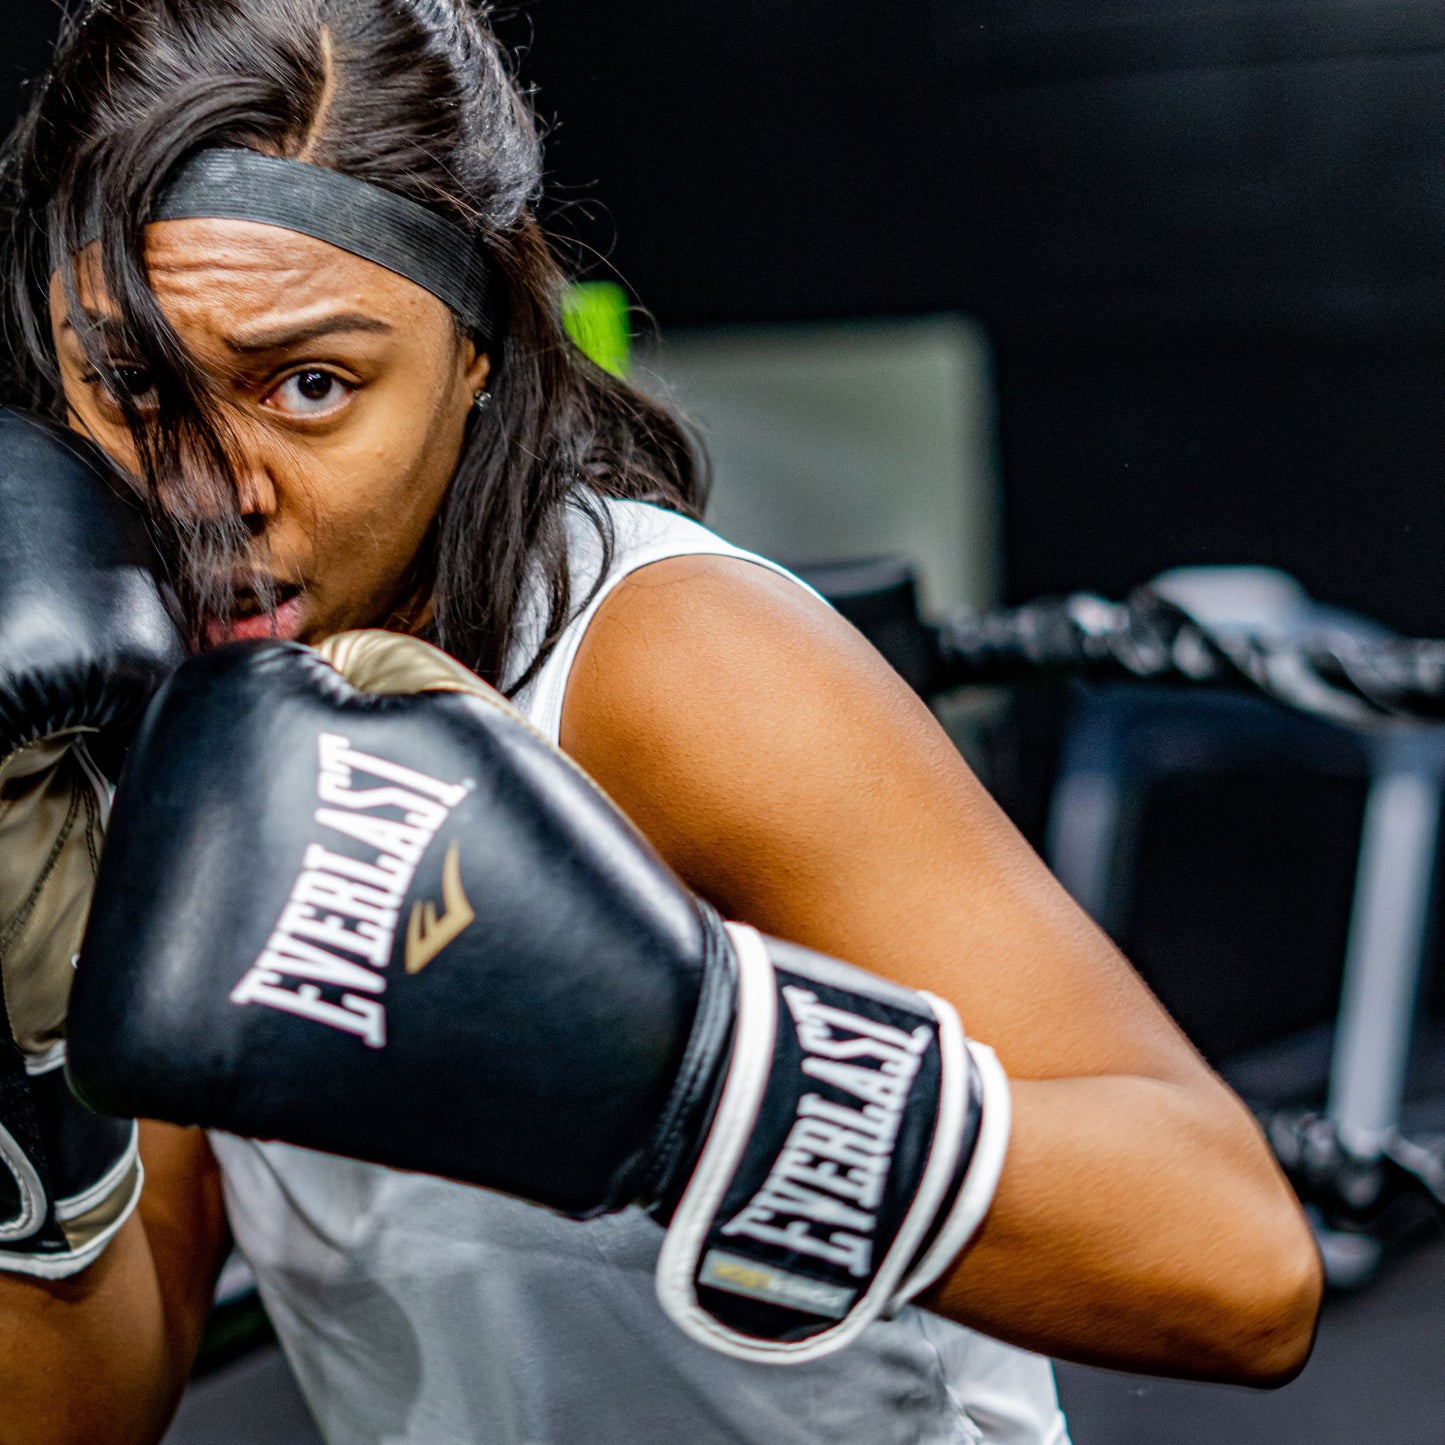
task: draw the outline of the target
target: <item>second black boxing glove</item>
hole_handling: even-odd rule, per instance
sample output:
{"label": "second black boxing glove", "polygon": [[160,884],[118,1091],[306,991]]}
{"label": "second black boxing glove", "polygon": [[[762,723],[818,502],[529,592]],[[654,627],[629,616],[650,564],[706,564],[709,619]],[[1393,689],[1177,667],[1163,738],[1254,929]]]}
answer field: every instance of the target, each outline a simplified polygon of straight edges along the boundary
{"label": "second black boxing glove", "polygon": [[94,881],[111,792],[90,751],[97,740],[113,753],[157,687],[182,656],[181,640],[163,597],[160,566],[139,513],[123,496],[124,485],[99,453],[76,436],[26,415],[0,409],[0,1269],[48,1279],[74,1274],[95,1259],[137,1203],[141,1179],[134,1124],[96,1116],[73,1099],[64,1078],[66,1012],[72,973]]}
{"label": "second black boxing glove", "polygon": [[680,1327],[712,1347],[750,1359],[787,1362],[824,1355],[939,1276],[967,1242],[991,1201],[1008,1135],[1008,1086],[989,1050],[966,1042],[952,1008],[836,961],[725,923],[685,888],[594,785],[499,696],[449,658],[411,639],[373,632],[335,639],[318,654],[287,643],[233,647],[188,662],[156,701],[127,766],[74,994],[71,1067],[74,1086],[98,1108],[217,1127],[480,1184],[582,1218],[640,1203],[668,1225],[658,1264],[658,1298]]}

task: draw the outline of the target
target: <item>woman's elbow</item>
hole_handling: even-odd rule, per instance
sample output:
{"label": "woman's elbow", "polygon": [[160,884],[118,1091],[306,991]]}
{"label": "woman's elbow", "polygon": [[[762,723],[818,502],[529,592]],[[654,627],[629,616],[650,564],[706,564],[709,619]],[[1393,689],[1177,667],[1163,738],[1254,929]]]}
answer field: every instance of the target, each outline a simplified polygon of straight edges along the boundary
{"label": "woman's elbow", "polygon": [[[1182,1351],[1197,1363],[1189,1373],[1208,1380],[1272,1389],[1289,1383],[1305,1368],[1313,1347],[1324,1290],[1323,1263],[1304,1212],[1252,1120],[1234,1098],[1222,1094],[1203,1102],[1192,1160],[1194,1198],[1187,1234],[1175,1236],[1175,1305],[1171,1322],[1183,1328]],[[1192,1234],[1192,1247],[1179,1245]]]}
{"label": "woman's elbow", "polygon": [[1255,1151],[1263,1148],[1263,1140],[1250,1140],[1256,1146],[1238,1164],[1232,1209],[1227,1203],[1218,1217],[1229,1222],[1215,1237],[1216,1248],[1206,1252],[1214,1346],[1220,1353],[1215,1379],[1262,1388],[1275,1388],[1291,1382],[1307,1365],[1314,1343],[1324,1289],[1323,1267],[1315,1239],[1294,1194],[1269,1157],[1259,1158]]}
{"label": "woman's elbow", "polygon": [[1324,1282],[1320,1256],[1307,1224],[1291,1203],[1286,1209],[1291,1218],[1284,1218],[1265,1248],[1251,1252],[1250,1267],[1238,1281],[1230,1307],[1233,1322],[1228,1377],[1235,1383],[1262,1388],[1278,1388],[1299,1376],[1311,1356],[1320,1312]]}

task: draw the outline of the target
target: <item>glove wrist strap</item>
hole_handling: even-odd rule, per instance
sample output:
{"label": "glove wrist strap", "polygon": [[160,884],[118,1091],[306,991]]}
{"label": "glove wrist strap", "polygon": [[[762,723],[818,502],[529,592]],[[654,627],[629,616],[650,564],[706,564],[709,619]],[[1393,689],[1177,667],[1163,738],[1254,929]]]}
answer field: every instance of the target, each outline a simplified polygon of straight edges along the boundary
{"label": "glove wrist strap", "polygon": [[[992,1199],[1008,1131],[1007,1084],[995,1061],[971,1056],[956,1015],[946,1002],[892,986],[850,967],[729,924],[739,981],[732,1053],[720,1104],[659,1256],[658,1300],[685,1333],[723,1353],[760,1362],[799,1363],[832,1353],[942,1273],[976,1228]],[[990,1112],[987,1157],[978,1156]]]}
{"label": "glove wrist strap", "polygon": [[63,1043],[41,1058],[23,1057],[12,1048],[0,1086],[0,1270],[43,1279],[61,1279],[80,1272],[97,1258],[137,1206],[143,1181],[135,1123],[93,1115],[71,1095],[65,1079]]}
{"label": "glove wrist strap", "polygon": [[971,1150],[960,1150],[958,1185],[919,1257],[890,1303],[890,1315],[938,1281],[974,1236],[992,1204],[1004,1164],[1012,1121],[1011,1094],[1008,1079],[992,1048],[973,1040],[967,1040],[974,1110],[977,1116],[968,1135],[974,1140]]}

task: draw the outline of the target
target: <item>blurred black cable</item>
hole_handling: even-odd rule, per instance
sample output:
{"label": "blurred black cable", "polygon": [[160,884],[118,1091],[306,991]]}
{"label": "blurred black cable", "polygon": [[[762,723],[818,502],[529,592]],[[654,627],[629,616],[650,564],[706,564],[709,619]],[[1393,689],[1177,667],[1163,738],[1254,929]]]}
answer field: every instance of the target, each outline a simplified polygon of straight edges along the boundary
{"label": "blurred black cable", "polygon": [[1388,719],[1445,722],[1445,640],[1369,639],[1325,627],[1306,638],[1208,623],[1146,584],[1120,603],[1083,592],[985,613],[958,612],[934,624],[921,616],[915,574],[908,564],[891,558],[800,569],[803,576],[871,641],[915,689],[928,698],[964,686],[1016,684],[1047,676],[1199,687],[1260,694],[1294,710],[1348,726],[1367,727]]}

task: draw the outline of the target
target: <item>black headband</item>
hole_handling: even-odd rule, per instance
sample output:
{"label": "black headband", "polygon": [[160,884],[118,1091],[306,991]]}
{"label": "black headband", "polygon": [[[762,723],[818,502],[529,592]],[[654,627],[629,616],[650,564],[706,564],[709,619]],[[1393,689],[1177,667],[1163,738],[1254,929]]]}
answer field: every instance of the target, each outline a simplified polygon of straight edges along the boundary
{"label": "black headband", "polygon": [[209,149],[198,153],[182,167],[157,204],[152,220],[232,219],[276,226],[321,240],[381,266],[426,289],[444,302],[485,341],[492,338],[493,322],[489,263],[472,235],[460,225],[419,204],[374,185],[320,166],[241,149]]}

